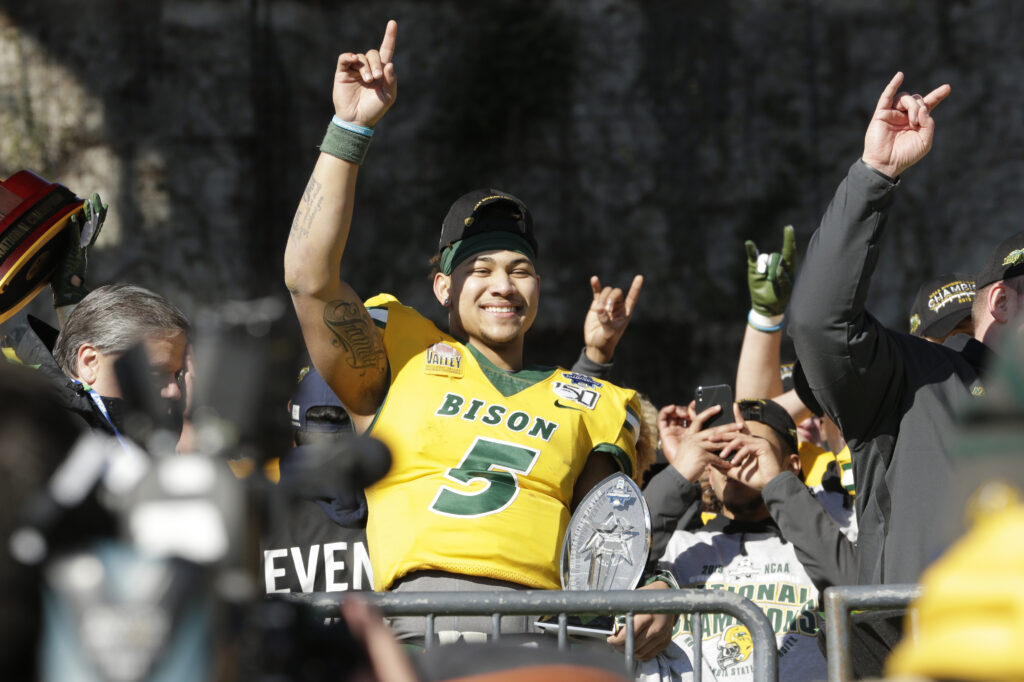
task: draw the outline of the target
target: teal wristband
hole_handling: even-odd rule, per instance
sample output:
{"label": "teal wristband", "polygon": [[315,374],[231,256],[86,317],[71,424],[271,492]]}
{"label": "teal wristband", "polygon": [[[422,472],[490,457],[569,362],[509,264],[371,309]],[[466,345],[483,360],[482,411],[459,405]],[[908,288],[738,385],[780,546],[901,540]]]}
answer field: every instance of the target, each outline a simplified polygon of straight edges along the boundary
{"label": "teal wristband", "polygon": [[361,164],[364,160],[372,138],[336,125],[332,122],[328,127],[319,151],[353,163]]}
{"label": "teal wristband", "polygon": [[344,129],[369,138],[373,136],[374,132],[373,128],[361,126],[341,119],[335,114],[332,119],[332,123],[337,126]]}
{"label": "teal wristband", "polygon": [[748,325],[758,331],[766,333],[776,332],[781,330],[784,324],[784,315],[780,315],[772,318],[762,315],[751,309],[748,314]]}

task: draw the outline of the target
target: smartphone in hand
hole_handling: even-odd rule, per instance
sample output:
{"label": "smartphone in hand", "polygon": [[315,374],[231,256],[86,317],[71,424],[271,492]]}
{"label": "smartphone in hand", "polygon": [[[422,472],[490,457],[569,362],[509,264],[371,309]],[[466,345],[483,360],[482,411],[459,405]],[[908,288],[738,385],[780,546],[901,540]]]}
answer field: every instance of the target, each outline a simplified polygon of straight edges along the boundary
{"label": "smartphone in hand", "polygon": [[720,412],[714,415],[704,423],[704,428],[731,423],[733,419],[733,396],[731,386],[726,384],[706,386],[699,386],[695,392],[696,410],[698,414],[716,404],[721,406]]}

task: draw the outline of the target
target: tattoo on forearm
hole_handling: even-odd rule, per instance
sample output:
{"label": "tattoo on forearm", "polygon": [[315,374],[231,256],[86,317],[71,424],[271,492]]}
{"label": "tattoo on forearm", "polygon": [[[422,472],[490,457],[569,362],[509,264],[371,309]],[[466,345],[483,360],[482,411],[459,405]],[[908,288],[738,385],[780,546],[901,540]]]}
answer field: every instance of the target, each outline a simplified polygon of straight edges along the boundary
{"label": "tattoo on forearm", "polygon": [[310,178],[295,214],[291,228],[290,238],[301,239],[308,236],[313,221],[320,212],[324,198],[321,194],[322,184],[314,179]]}
{"label": "tattoo on forearm", "polygon": [[330,301],[325,307],[323,318],[325,324],[335,337],[331,344],[347,352],[346,360],[351,367],[361,369],[382,366],[385,361],[385,353],[382,340],[377,332],[373,322],[363,307],[343,300]]}

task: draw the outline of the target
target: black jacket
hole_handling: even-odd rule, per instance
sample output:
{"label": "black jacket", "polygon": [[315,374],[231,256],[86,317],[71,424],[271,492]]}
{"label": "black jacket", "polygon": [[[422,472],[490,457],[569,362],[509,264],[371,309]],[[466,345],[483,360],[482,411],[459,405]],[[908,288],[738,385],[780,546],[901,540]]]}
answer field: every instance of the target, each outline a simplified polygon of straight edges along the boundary
{"label": "black jacket", "polygon": [[788,328],[808,385],[824,411],[838,424],[851,449],[857,491],[858,573],[861,584],[916,582],[924,568],[947,544],[939,520],[951,486],[952,471],[948,455],[953,413],[973,395],[981,395],[980,376],[988,351],[982,343],[960,335],[941,345],[888,329],[865,310],[865,301],[897,183],[858,160],[840,185],[810,243],[790,304]]}
{"label": "black jacket", "polygon": [[[115,435],[115,430],[90,399],[84,387],[66,376],[54,359],[52,352],[59,332],[37,318],[27,315],[27,324],[18,325],[7,331],[0,343],[8,360],[32,367],[48,378],[54,387],[61,405],[71,413],[82,426],[111,435]],[[106,398],[104,402],[112,421],[123,432],[121,420],[122,412],[120,400]]]}

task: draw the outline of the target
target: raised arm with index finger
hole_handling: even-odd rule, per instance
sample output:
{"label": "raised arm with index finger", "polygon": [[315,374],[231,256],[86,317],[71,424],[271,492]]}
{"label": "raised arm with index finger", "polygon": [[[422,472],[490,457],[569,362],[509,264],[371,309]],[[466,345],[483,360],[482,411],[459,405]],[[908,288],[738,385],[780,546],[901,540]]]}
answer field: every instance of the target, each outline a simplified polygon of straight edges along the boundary
{"label": "raised arm with index finger", "polygon": [[338,57],[333,86],[334,117],[328,126],[320,155],[295,213],[285,253],[285,277],[312,362],[350,413],[357,430],[365,430],[379,406],[386,388],[387,364],[379,332],[353,289],[340,279],[340,266],[351,222],[356,176],[373,134],[373,128],[394,102],[397,95],[397,78],[392,60],[397,36],[397,22],[389,20],[379,49],[361,53],[345,52]]}
{"label": "raised arm with index finger", "polygon": [[[523,200],[491,187],[473,190],[456,199],[442,222],[432,291],[449,318],[447,331],[387,293],[362,301],[339,274],[351,219],[356,175],[375,125],[395,100],[397,82],[393,64],[397,26],[390,21],[379,49],[339,56],[333,90],[335,112],[310,181],[295,214],[285,258],[286,279],[313,363],[351,415],[355,428],[384,442],[392,453],[392,468],[366,492],[368,509],[367,536],[375,590],[453,590],[460,582],[475,589],[560,588],[558,559],[572,509],[595,484],[617,471],[636,476],[641,407],[636,392],[562,368],[526,364],[523,339],[538,315],[541,278],[533,217]],[[605,301],[605,319],[620,334],[639,290],[639,280],[624,300]],[[490,617],[439,619],[436,630],[489,631]],[[396,619],[395,629],[414,638],[423,632],[422,619]],[[503,633],[531,627],[522,619],[510,629],[503,621]]]}

